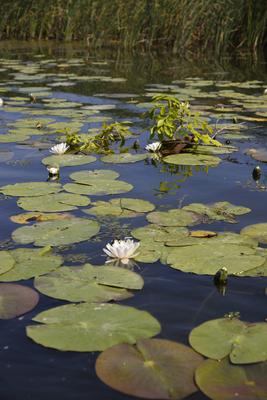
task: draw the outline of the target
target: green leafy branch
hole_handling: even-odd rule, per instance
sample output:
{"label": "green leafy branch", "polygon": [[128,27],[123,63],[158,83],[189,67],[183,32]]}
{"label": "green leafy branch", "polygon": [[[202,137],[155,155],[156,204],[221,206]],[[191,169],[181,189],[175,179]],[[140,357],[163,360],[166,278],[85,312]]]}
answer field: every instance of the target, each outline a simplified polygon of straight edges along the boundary
{"label": "green leafy branch", "polygon": [[84,139],[78,133],[65,131],[66,138],[66,142],[70,147],[70,149],[78,152],[81,151],[101,153],[107,153],[111,151],[110,146],[115,142],[119,143],[119,147],[123,147],[125,143],[125,138],[132,134],[126,122],[116,122],[111,124],[104,124],[100,133],[96,135],[92,138],[89,137]]}
{"label": "green leafy branch", "polygon": [[155,122],[150,131],[150,138],[154,138],[156,135],[160,141],[167,140],[173,140],[177,139],[190,140],[197,144],[201,142],[207,144],[218,146],[221,146],[221,143],[213,138],[214,134],[214,130],[206,121],[200,120],[199,113],[192,113],[190,110],[190,105],[188,101],[182,102],[175,97],[163,94],[153,96],[152,100],[154,104],[149,113],[150,118]]}

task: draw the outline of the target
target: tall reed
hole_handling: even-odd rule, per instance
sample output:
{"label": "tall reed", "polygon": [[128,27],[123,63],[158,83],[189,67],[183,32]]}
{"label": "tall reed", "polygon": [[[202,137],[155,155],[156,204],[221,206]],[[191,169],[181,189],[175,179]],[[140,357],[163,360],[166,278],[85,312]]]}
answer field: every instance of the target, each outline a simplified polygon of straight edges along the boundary
{"label": "tall reed", "polygon": [[118,43],[128,48],[141,46],[146,49],[156,46],[163,46],[174,53],[179,53],[211,50],[217,54],[237,49],[256,52],[265,48],[267,44],[267,9],[266,0],[119,0],[0,0],[0,39],[53,39],[69,41],[74,40],[85,40],[89,46],[103,47]]}

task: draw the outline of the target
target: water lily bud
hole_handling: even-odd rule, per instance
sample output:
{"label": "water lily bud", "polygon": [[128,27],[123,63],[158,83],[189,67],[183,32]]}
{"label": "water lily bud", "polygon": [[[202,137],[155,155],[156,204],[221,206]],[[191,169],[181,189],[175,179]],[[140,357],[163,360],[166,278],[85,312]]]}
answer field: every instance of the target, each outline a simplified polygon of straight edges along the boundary
{"label": "water lily bud", "polygon": [[253,169],[252,176],[255,181],[258,181],[260,179],[261,175],[261,168],[258,166],[257,166]]}
{"label": "water lily bud", "polygon": [[222,267],[222,268],[218,270],[214,277],[214,283],[217,284],[225,284],[227,283],[228,275],[228,271],[226,267]]}
{"label": "water lily bud", "polygon": [[36,97],[31,93],[30,92],[29,96],[31,100],[32,103],[36,103]]}
{"label": "water lily bud", "polygon": [[0,98],[0,106],[1,108],[4,104],[4,102],[2,98]]}
{"label": "water lily bud", "polygon": [[265,96],[267,93],[267,87],[264,91]]}

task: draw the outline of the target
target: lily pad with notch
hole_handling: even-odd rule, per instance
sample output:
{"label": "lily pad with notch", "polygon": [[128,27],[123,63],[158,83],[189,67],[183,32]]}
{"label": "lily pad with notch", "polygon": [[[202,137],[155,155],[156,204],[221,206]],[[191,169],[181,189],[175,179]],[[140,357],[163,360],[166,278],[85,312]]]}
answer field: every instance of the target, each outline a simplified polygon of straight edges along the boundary
{"label": "lily pad with notch", "polygon": [[182,344],[162,339],[144,339],[137,342],[135,346],[127,344],[119,344],[108,349],[101,353],[96,362],[96,372],[98,377],[106,384],[112,388],[121,392],[127,395],[150,399],[167,399],[178,400],[183,399],[197,391],[194,381],[194,371],[202,363],[203,358],[188,347]]}
{"label": "lily pad with notch", "polygon": [[267,369],[267,362],[249,365],[234,365],[229,362],[228,358],[224,359],[219,361],[213,360],[207,360],[197,367],[195,375],[196,383],[200,390],[207,396],[212,399],[221,400],[230,400],[237,398],[244,400],[250,400],[267,399],[267,385],[266,381]]}
{"label": "lily pad with notch", "polygon": [[102,351],[116,344],[123,343],[135,344],[140,339],[152,337],[160,332],[161,328],[160,324],[152,315],[145,311],[141,311],[132,307],[125,306],[114,304],[101,303],[97,304],[91,303],[82,303],[78,304],[70,304],[58,307],[42,312],[33,318],[33,321],[42,323],[39,325],[27,326],[27,336],[37,343],[47,347],[63,351],[76,351],[81,352],[98,351]]}
{"label": "lily pad with notch", "polygon": [[39,249],[18,248],[18,249],[8,251],[8,252],[15,262],[12,268],[6,272],[0,275],[0,281],[4,282],[19,281],[25,279],[29,279],[33,277],[45,274],[57,268],[61,265],[63,261],[61,256],[52,254],[49,248]]}
{"label": "lily pad with notch", "polygon": [[57,193],[55,194],[51,194],[38,197],[28,197],[20,198],[17,202],[18,206],[23,209],[28,211],[51,212],[69,211],[77,209],[77,206],[86,206],[90,204],[90,200],[88,197],[76,194],[66,193]]}
{"label": "lily pad with notch", "polygon": [[163,161],[168,164],[181,165],[191,165],[210,166],[217,166],[222,160],[219,158],[215,156],[202,154],[198,154],[178,153],[180,154],[175,154],[167,156],[163,158]]}
{"label": "lily pad with notch", "polygon": [[167,227],[168,226],[179,226],[181,227],[186,226],[193,225],[199,222],[200,222],[200,217],[198,214],[188,211],[181,209],[172,209],[166,212],[162,211],[158,211],[152,212],[147,215],[147,219],[150,223]]}
{"label": "lily pad with notch", "polygon": [[100,179],[95,181],[90,184],[69,183],[65,184],[63,188],[68,192],[73,193],[87,195],[104,195],[119,194],[128,192],[134,189],[132,185],[124,181],[116,180],[112,180]]}
{"label": "lily pad with notch", "polygon": [[147,154],[137,154],[125,153],[122,153],[118,154],[109,154],[105,156],[102,157],[101,160],[102,161],[106,163],[113,163],[117,164],[126,163],[133,163],[144,160],[147,158]]}
{"label": "lily pad with notch", "polygon": [[236,318],[222,318],[208,321],[195,328],[190,332],[189,339],[190,344],[196,351],[205,356],[216,360],[220,360],[229,355],[231,363],[236,364],[248,364],[262,362],[267,360],[267,323],[250,323],[241,321]]}
{"label": "lily pad with notch", "polygon": [[4,186],[0,187],[0,193],[3,193],[4,195],[11,196],[24,196],[28,197],[41,196],[49,194],[56,193],[62,190],[62,186],[61,185],[57,183],[43,182],[25,182],[21,183],[18,183]]}
{"label": "lily pad with notch", "polygon": [[65,154],[61,155],[53,155],[46,157],[41,162],[45,165],[55,165],[61,167],[75,166],[88,164],[93,162],[96,161],[96,157],[88,155],[78,154]]}
{"label": "lily pad with notch", "polygon": [[42,293],[54,298],[77,302],[85,301],[88,302],[104,302],[112,300],[120,300],[133,296],[126,289],[140,290],[143,286],[144,282],[141,276],[131,271],[126,269],[107,266],[94,266],[86,264],[81,267],[63,267],[49,274],[35,279],[34,286]]}
{"label": "lily pad with notch", "polygon": [[58,246],[81,242],[87,240],[96,235],[99,231],[100,227],[97,221],[83,218],[74,218],[70,220],[51,221],[34,224],[35,225],[21,227],[17,229],[12,233],[12,237],[15,242],[23,244],[28,244],[32,243],[36,246]]}
{"label": "lily pad with notch", "polygon": [[223,267],[227,268],[229,274],[239,275],[245,271],[263,265],[265,261],[265,257],[256,254],[256,249],[249,245],[241,244],[224,243],[224,241],[216,240],[218,237],[201,239],[191,238],[200,241],[200,244],[193,243],[191,246],[184,246],[181,244],[177,247],[170,247],[167,258],[167,263],[173,268],[192,273],[201,274],[214,275],[218,269]]}

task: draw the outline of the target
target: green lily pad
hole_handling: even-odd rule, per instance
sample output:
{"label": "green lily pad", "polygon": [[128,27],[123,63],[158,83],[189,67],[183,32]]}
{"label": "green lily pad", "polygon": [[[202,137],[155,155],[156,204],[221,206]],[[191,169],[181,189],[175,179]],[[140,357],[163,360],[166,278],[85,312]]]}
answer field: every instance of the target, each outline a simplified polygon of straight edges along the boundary
{"label": "green lily pad", "polygon": [[9,251],[10,256],[16,261],[12,269],[0,275],[0,281],[4,282],[17,281],[24,279],[26,280],[39,275],[45,274],[57,268],[61,265],[63,261],[61,257],[57,255],[54,255],[44,249],[38,250],[34,249],[22,248],[17,249]]}
{"label": "green lily pad", "polygon": [[170,247],[166,262],[173,268],[181,270],[185,272],[190,272],[198,274],[209,274],[214,275],[219,269],[223,267],[227,268],[229,274],[239,275],[244,271],[261,266],[265,261],[265,257],[257,255],[255,249],[248,245],[225,243],[218,241],[216,242],[217,238],[202,239],[192,238],[201,241],[201,244],[196,244],[189,246]]}
{"label": "green lily pad", "polygon": [[20,285],[14,284],[6,284],[2,283],[0,286],[0,319],[11,319],[24,314],[32,310],[37,304],[39,300],[39,296],[36,291],[28,287]]}
{"label": "green lily pad", "polygon": [[0,274],[2,274],[10,270],[14,267],[15,263],[15,261],[13,257],[12,256],[9,251],[0,251],[0,256],[1,254],[0,261]]}
{"label": "green lily pad", "polygon": [[253,238],[257,240],[261,243],[267,243],[267,223],[260,223],[256,224],[250,225],[242,229],[240,233],[243,235],[250,236],[248,237]]}
{"label": "green lily pad", "polygon": [[94,184],[97,180],[113,180],[119,177],[118,173],[112,170],[90,170],[86,171],[80,171],[70,174],[70,178],[78,183],[88,185]]}
{"label": "green lily pad", "polygon": [[98,222],[88,219],[78,218],[74,218],[70,220],[51,221],[34,224],[35,225],[21,227],[17,229],[11,234],[14,241],[23,244],[27,244],[32,243],[36,246],[57,246],[75,243],[90,239],[90,238],[98,233],[100,228]]}
{"label": "green lily pad", "polygon": [[220,361],[207,360],[196,369],[195,377],[197,385],[202,392],[211,399],[222,400],[231,400],[236,398],[244,400],[252,400],[267,399],[267,384],[266,380],[267,370],[267,362],[253,365],[246,365],[240,366],[231,364],[227,358]]}
{"label": "green lily pad", "polygon": [[73,193],[87,195],[104,195],[119,194],[128,192],[132,190],[133,186],[125,181],[115,180],[110,180],[98,179],[100,180],[95,180],[95,182],[89,185],[72,183],[68,183],[64,185],[64,189],[68,192]]}
{"label": "green lily pad", "polygon": [[189,339],[190,344],[196,351],[209,358],[220,360],[228,355],[232,364],[245,364],[261,362],[267,360],[267,323],[249,323],[241,321],[237,319],[226,318],[222,318],[208,321],[195,328],[190,332]]}
{"label": "green lily pad", "polygon": [[155,207],[151,202],[145,200],[133,198],[122,198],[120,199],[116,199],[120,204],[123,209],[126,209],[131,211],[140,212],[140,213],[143,212],[144,213],[153,211]]}
{"label": "green lily pad", "polygon": [[0,134],[0,143],[5,143],[22,142],[27,140],[31,137],[28,135],[19,135],[12,133],[13,134],[9,133],[5,134]]}
{"label": "green lily pad", "polygon": [[35,196],[41,196],[53,193],[55,193],[59,192],[62,188],[60,184],[56,183],[44,182],[27,182],[23,183],[17,183],[12,185],[8,185],[1,187],[0,188],[0,193],[2,193],[8,196],[28,196],[32,197]]}
{"label": "green lily pad", "polygon": [[161,256],[161,252],[160,249],[159,251],[160,245],[158,249],[152,249],[143,245],[142,241],[138,250],[138,254],[135,258],[134,257],[135,261],[145,263],[153,263],[159,260]]}
{"label": "green lily pad", "polygon": [[183,207],[182,209],[188,211],[203,215],[205,217],[211,220],[220,221],[226,221],[230,223],[236,223],[235,216],[238,215],[248,214],[251,210],[250,208],[239,206],[234,205],[226,201],[224,202],[219,202],[209,205],[198,203],[193,203]]}
{"label": "green lily pad", "polygon": [[137,290],[143,288],[143,280],[141,276],[131,271],[126,269],[107,266],[94,266],[86,264],[82,267],[62,267],[56,271],[42,277],[36,278],[34,284],[39,291],[51,297],[76,302],[84,301],[89,302],[100,302],[123,299],[132,296],[126,289],[133,289]]}
{"label": "green lily pad", "polygon": [[238,151],[238,148],[233,146],[226,145],[220,146],[213,146],[209,145],[209,146],[202,145],[198,145],[195,147],[182,150],[186,152],[186,153],[195,154],[200,154],[204,155],[204,154],[208,155],[227,154]]}
{"label": "green lily pad", "polygon": [[197,388],[194,383],[194,371],[204,359],[188,347],[181,344],[166,340],[160,339],[145,339],[137,342],[134,347],[128,344],[120,344],[112,347],[101,353],[96,362],[96,372],[98,377],[106,384],[116,390],[128,395],[151,399],[167,399],[178,400],[183,399],[197,391]]}
{"label": "green lily pad", "polygon": [[177,154],[173,154],[163,158],[164,163],[179,165],[196,165],[217,166],[222,160],[219,158],[214,156],[202,154],[192,154],[181,153]]}
{"label": "green lily pad", "polygon": [[77,154],[65,154],[61,155],[53,155],[46,157],[41,162],[45,165],[55,165],[60,167],[75,166],[87,164],[96,161],[96,157],[87,155]]}
{"label": "green lily pad", "polygon": [[83,210],[85,213],[94,215],[99,216],[115,216],[121,218],[127,218],[134,217],[146,212],[152,211],[155,207],[151,202],[140,199],[124,198],[116,198],[118,199],[113,199],[108,202],[100,201],[93,203],[93,207]]}
{"label": "green lily pad", "polygon": [[151,337],[159,333],[161,329],[159,322],[147,312],[138,310],[134,308],[113,304],[99,303],[101,304],[86,303],[76,304],[71,304],[57,307],[41,313],[36,316],[33,320],[44,324],[40,325],[27,326],[27,336],[36,342],[44,346],[64,351],[76,351],[80,352],[97,351],[102,351],[116,344],[123,343],[133,344],[140,339]]}
{"label": "green lily pad", "polygon": [[86,206],[90,204],[90,199],[87,197],[81,195],[65,193],[58,193],[54,194],[45,195],[40,197],[26,197],[22,198],[17,201],[18,206],[28,211],[51,212],[69,211],[72,210],[77,209],[77,206]]}
{"label": "green lily pad", "polygon": [[150,223],[163,226],[184,226],[193,225],[199,222],[199,216],[196,214],[192,212],[187,211],[180,209],[173,209],[166,212],[152,212],[147,215],[147,219]]}
{"label": "green lily pad", "polygon": [[137,154],[125,153],[122,153],[118,154],[109,154],[101,158],[101,162],[102,161],[106,163],[119,163],[117,164],[124,163],[134,163],[140,161],[141,161],[147,158],[147,154]]}
{"label": "green lily pad", "polygon": [[189,235],[189,232],[187,228],[183,227],[165,227],[154,224],[149,224],[143,227],[137,228],[131,231],[132,236],[137,239],[142,240],[146,240],[158,242],[165,242],[175,237],[179,237],[183,238]]}

